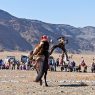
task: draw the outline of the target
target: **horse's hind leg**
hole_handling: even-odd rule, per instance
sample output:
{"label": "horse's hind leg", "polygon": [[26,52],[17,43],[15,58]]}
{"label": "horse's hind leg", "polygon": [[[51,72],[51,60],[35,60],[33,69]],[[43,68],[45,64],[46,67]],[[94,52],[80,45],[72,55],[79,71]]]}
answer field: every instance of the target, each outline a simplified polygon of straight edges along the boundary
{"label": "horse's hind leg", "polygon": [[[42,85],[42,79],[40,79],[40,85]],[[38,76],[39,70],[36,69],[37,73]],[[37,82],[36,79],[35,81]]]}
{"label": "horse's hind leg", "polygon": [[42,78],[40,81],[40,85],[42,85]]}
{"label": "horse's hind leg", "polygon": [[46,86],[48,86],[46,79],[47,74],[47,70],[44,75],[45,85]]}

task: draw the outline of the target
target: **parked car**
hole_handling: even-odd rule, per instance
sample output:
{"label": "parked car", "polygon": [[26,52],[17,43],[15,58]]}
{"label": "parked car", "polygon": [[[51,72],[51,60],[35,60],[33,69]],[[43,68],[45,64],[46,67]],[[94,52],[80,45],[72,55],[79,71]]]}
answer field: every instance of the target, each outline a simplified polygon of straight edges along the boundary
{"label": "parked car", "polygon": [[29,61],[29,57],[25,55],[21,55],[21,62],[24,63],[28,62]]}
{"label": "parked car", "polygon": [[29,63],[29,57],[25,55],[21,55],[21,60],[22,66],[21,64],[21,69],[26,70],[28,70],[29,65],[28,67]]}
{"label": "parked car", "polygon": [[15,62],[15,56],[7,56],[4,60],[4,67],[5,69],[9,69],[10,65],[10,64]]}

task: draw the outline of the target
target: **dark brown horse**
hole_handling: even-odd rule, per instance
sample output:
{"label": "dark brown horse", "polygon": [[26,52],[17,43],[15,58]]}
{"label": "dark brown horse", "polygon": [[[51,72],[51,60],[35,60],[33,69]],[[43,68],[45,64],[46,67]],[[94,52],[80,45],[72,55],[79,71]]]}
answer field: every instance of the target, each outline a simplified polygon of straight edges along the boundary
{"label": "dark brown horse", "polygon": [[40,44],[37,45],[32,53],[30,53],[30,60],[33,59],[35,59],[35,68],[37,72],[37,76],[35,80],[35,82],[40,82],[40,85],[42,85],[42,78],[44,75],[45,85],[46,86],[48,86],[46,79],[48,68],[48,59],[49,55],[48,51],[49,47],[49,43],[47,41],[43,41],[43,42],[44,43]]}

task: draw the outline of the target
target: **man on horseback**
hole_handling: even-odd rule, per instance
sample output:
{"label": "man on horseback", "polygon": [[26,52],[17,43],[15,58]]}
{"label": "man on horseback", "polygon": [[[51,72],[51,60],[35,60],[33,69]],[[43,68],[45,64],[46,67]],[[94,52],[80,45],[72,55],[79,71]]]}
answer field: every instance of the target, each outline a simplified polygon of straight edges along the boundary
{"label": "man on horseback", "polygon": [[[58,38],[59,43],[58,44],[53,46],[50,52],[51,55],[53,51],[57,48],[63,49],[62,50],[62,62],[64,58],[64,53],[66,56],[66,60],[68,60],[68,57],[67,52],[65,48],[65,45],[67,43],[67,40],[65,40],[65,37],[62,37]],[[65,43],[65,42],[66,42],[66,43]]]}
{"label": "man on horseback", "polygon": [[41,41],[40,42],[36,47],[33,52],[32,56],[30,56],[30,58],[31,60],[33,56],[34,57],[36,61],[36,69],[38,74],[35,80],[35,82],[39,82],[40,80],[40,85],[42,85],[42,78],[44,74],[45,84],[45,86],[48,86],[46,81],[46,77],[48,68],[48,62],[49,54],[48,49],[49,51],[49,46],[48,37],[45,35],[44,34],[41,38]]}

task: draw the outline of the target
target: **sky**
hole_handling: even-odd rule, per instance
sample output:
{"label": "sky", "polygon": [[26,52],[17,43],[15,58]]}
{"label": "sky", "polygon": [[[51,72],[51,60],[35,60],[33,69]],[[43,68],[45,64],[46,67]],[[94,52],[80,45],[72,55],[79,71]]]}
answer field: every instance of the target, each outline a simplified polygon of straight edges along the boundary
{"label": "sky", "polygon": [[77,27],[94,26],[95,26],[95,0],[0,0],[0,9],[1,9],[8,12],[13,15],[17,17],[22,18],[38,20],[49,23],[56,24],[66,24],[71,25]]}

